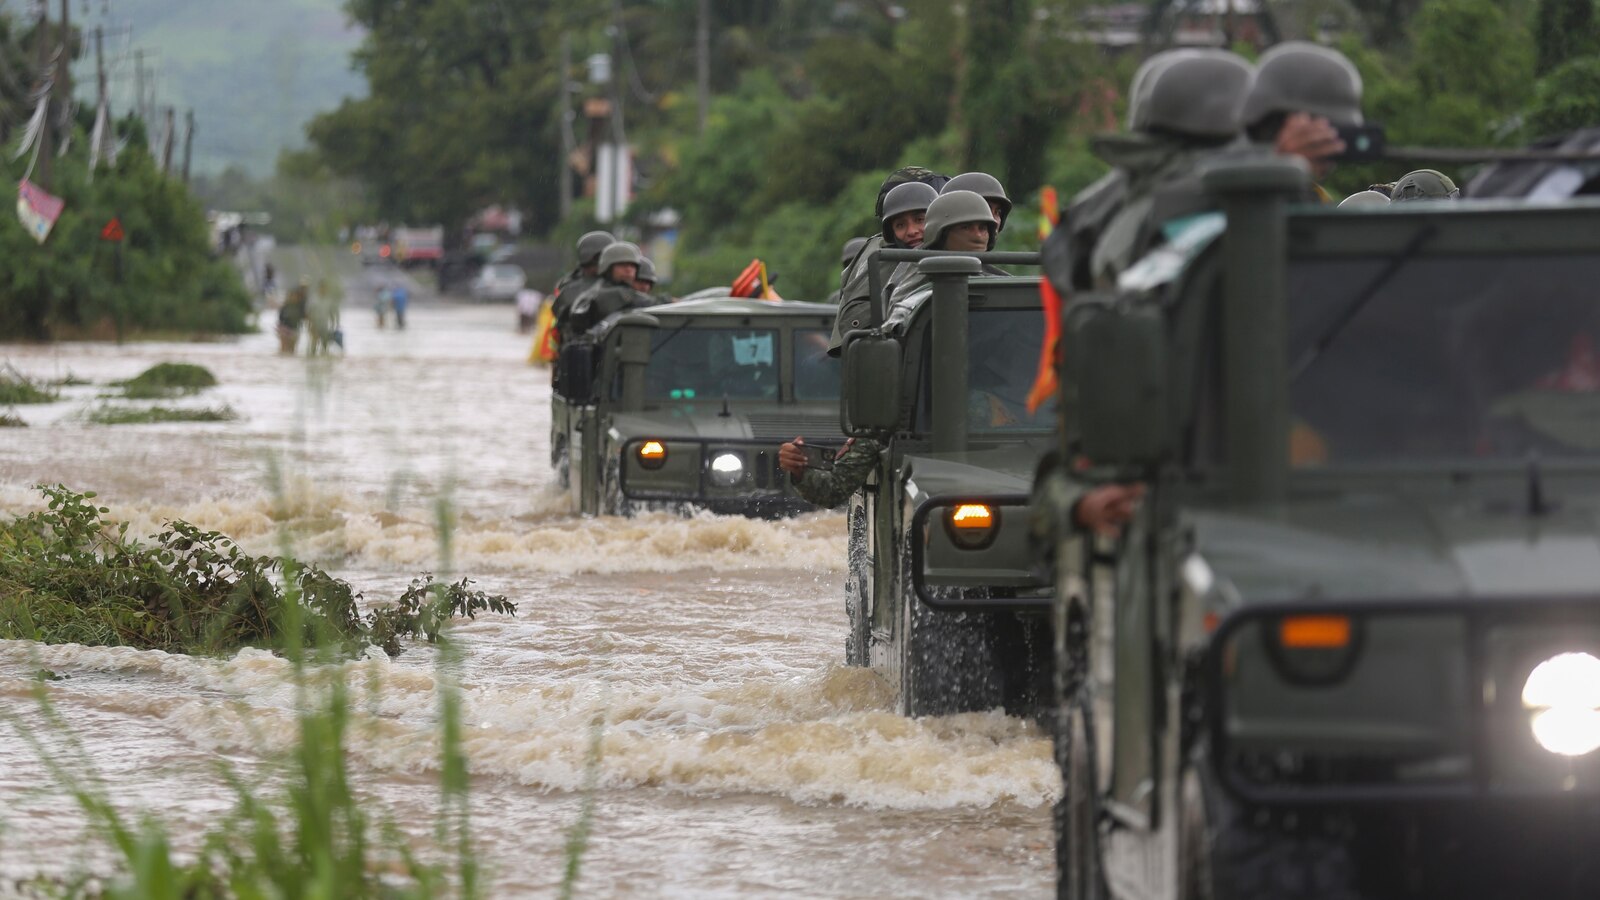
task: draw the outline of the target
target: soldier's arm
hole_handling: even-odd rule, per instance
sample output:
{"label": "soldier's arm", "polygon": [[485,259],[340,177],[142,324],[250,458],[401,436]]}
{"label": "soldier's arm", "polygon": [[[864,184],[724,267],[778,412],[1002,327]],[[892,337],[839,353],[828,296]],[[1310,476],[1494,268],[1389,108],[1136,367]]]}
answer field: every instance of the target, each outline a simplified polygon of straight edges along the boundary
{"label": "soldier's arm", "polygon": [[842,504],[866,483],[868,477],[879,461],[883,444],[872,439],[860,438],[853,441],[847,450],[836,459],[832,470],[808,468],[795,483],[797,493],[806,500],[820,507],[833,508]]}

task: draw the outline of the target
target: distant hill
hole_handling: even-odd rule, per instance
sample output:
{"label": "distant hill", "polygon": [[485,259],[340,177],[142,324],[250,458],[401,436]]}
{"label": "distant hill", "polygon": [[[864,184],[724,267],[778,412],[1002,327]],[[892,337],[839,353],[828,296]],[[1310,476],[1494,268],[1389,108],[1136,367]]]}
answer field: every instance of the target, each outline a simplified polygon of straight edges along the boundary
{"label": "distant hill", "polygon": [[[366,94],[365,80],[351,69],[351,52],[359,45],[363,33],[349,24],[338,0],[117,0],[111,3],[73,4],[73,24],[89,29],[102,24],[107,30],[106,49],[114,113],[121,116],[134,104],[135,64],[132,47],[146,50],[146,73],[153,73],[157,105],[176,105],[180,140],[184,110],[193,107],[196,119],[193,170],[212,173],[235,164],[258,176],[271,173],[280,148],[304,145],[304,126],[316,113],[336,107],[342,98]],[[94,59],[91,51],[75,68],[80,101],[94,102]]]}

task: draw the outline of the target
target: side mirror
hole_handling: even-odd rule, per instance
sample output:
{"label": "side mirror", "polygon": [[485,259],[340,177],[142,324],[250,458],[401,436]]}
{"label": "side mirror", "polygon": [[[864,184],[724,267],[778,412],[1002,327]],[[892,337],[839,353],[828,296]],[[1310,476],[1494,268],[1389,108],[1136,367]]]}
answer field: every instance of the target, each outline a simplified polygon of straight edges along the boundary
{"label": "side mirror", "polygon": [[898,341],[881,335],[869,334],[848,342],[844,348],[841,429],[848,436],[863,436],[893,432],[900,424],[901,403],[900,394],[902,350]]}
{"label": "side mirror", "polygon": [[563,344],[560,350],[559,365],[559,392],[567,400],[580,403],[588,402],[593,398],[596,353],[596,346],[588,341],[576,341],[569,344]]}
{"label": "side mirror", "polygon": [[1098,465],[1143,465],[1159,461],[1170,454],[1172,429],[1168,393],[1168,347],[1164,323],[1158,310],[1145,306],[1130,306],[1086,299],[1067,315],[1063,351],[1063,404],[1070,430],[1079,441],[1079,451]]}

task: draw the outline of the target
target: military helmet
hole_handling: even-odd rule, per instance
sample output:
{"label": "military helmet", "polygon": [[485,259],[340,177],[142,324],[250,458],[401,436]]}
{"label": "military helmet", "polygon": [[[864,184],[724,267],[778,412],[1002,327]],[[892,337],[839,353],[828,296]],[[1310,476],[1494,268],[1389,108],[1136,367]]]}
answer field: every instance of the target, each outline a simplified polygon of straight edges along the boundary
{"label": "military helmet", "polygon": [[1369,189],[1351,194],[1338,204],[1339,208],[1351,207],[1355,208],[1388,206],[1391,199],[1378,191]]}
{"label": "military helmet", "polygon": [[1012,208],[1012,203],[998,179],[991,175],[981,172],[968,172],[954,177],[940,190],[941,194],[958,190],[973,191],[999,207],[999,216],[996,231],[1002,230]]}
{"label": "military helmet", "polygon": [[868,239],[864,237],[855,237],[845,243],[842,250],[841,263],[841,267],[848,266],[855,258]]}
{"label": "military helmet", "polygon": [[1185,49],[1165,52],[1152,57],[1136,74],[1130,98],[1128,129],[1138,132],[1172,133],[1193,138],[1226,139],[1238,134],[1243,124],[1241,113],[1255,73],[1249,62],[1230,51],[1209,49]]}
{"label": "military helmet", "polygon": [[1409,173],[1401,177],[1394,185],[1391,195],[1392,201],[1397,202],[1431,199],[1451,199],[1460,197],[1460,192],[1453,180],[1436,170],[1428,169],[1420,169]]}
{"label": "military helmet", "polygon": [[1359,72],[1344,55],[1335,50],[1304,41],[1291,41],[1274,46],[1263,54],[1257,66],[1255,79],[1244,104],[1242,119],[1245,126],[1252,126],[1274,113],[1304,112],[1324,117],[1336,125],[1357,125],[1362,123],[1361,105],[1362,83]]}
{"label": "military helmet", "polygon": [[583,235],[577,242],[577,249],[580,266],[594,264],[602,252],[610,245],[616,242],[616,238],[608,232],[602,231],[592,231]]}
{"label": "military helmet", "polygon": [[653,286],[657,281],[657,274],[653,262],[647,257],[641,257],[637,274],[635,280],[647,282]]}
{"label": "military helmet", "polygon": [[880,187],[876,201],[874,215],[881,221],[883,214],[883,207],[886,196],[896,186],[911,182],[920,182],[938,190],[950,179],[922,166],[907,166],[896,170],[887,177]]}
{"label": "military helmet", "polygon": [[628,242],[612,242],[600,253],[598,261],[598,269],[601,274],[607,274],[613,265],[627,263],[640,264],[643,258],[639,249],[635,244]]}
{"label": "military helmet", "polygon": [[926,210],[933,200],[939,196],[939,192],[929,185],[919,182],[910,182],[895,186],[885,198],[882,206],[881,223],[881,232],[886,243],[894,244],[895,240],[892,225],[893,220],[899,215],[920,210]]}
{"label": "military helmet", "polygon": [[929,205],[924,229],[923,249],[931,249],[941,242],[946,230],[957,225],[978,221],[988,223],[991,227],[991,244],[996,223],[986,199],[973,191],[959,190],[941,194]]}

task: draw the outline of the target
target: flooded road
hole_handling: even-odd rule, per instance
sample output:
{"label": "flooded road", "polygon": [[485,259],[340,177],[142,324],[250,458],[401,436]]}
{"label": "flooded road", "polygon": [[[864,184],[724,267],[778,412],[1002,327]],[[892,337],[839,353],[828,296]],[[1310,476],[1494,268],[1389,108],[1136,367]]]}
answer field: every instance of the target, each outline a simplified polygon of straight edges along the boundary
{"label": "flooded road", "polygon": [[[1047,896],[1053,883],[1049,805],[1060,790],[1047,739],[1033,726],[997,713],[911,721],[894,713],[888,688],[873,673],[843,666],[843,516],[826,512],[775,523],[716,516],[582,519],[571,514],[548,469],[548,371],[526,365],[529,338],[515,334],[512,308],[414,301],[406,331],[377,330],[359,269],[335,259],[348,291],[343,317],[348,355],[327,361],[280,357],[269,332],[221,342],[0,346],[0,357],[31,377],[91,381],[65,389],[61,403],[15,408],[32,427],[0,430],[0,514],[38,508],[37,481],[96,491],[115,517],[145,535],[171,517],[230,534],[254,553],[291,552],[324,565],[376,600],[391,600],[418,572],[448,570],[517,603],[516,617],[486,615],[458,627],[475,845],[497,896],[550,895],[561,880],[567,831],[579,817],[593,721],[604,720],[591,839],[577,890],[585,896]],[[250,772],[291,736],[295,710],[287,663],[257,651],[218,661],[116,649],[0,642],[0,704],[42,733],[29,693],[40,668],[65,676],[49,692],[119,807],[159,813],[187,849],[233,802],[211,765],[219,755]],[[354,766],[377,811],[426,836],[437,807],[436,653],[424,644],[393,658],[352,663],[377,683],[353,735]],[[30,748],[0,727],[0,883],[105,863],[80,837],[82,821]],[[206,365],[221,384],[184,404],[231,407],[240,417],[227,423],[100,426],[82,420],[113,382],[165,360]],[[442,497],[457,516],[444,561],[435,512]]]}

